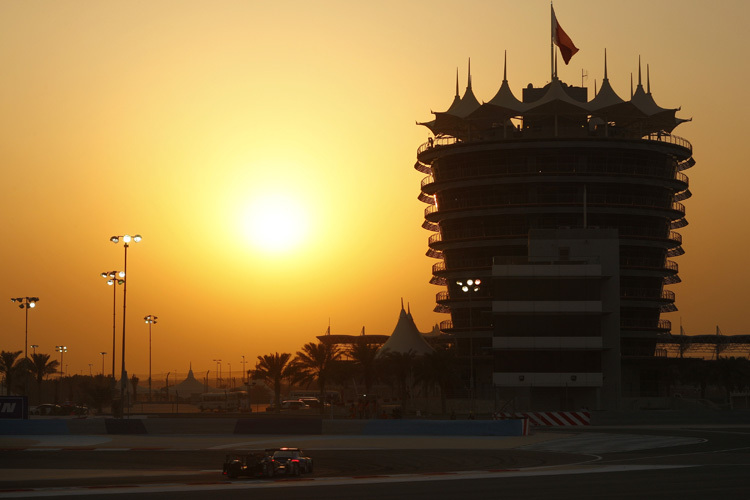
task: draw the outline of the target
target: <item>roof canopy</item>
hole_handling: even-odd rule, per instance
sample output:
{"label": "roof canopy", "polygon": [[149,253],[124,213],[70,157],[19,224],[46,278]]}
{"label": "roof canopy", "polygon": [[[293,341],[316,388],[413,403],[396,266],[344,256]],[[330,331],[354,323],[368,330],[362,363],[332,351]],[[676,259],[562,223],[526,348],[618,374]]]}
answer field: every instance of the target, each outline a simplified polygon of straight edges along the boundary
{"label": "roof canopy", "polygon": [[392,334],[388,340],[378,351],[378,356],[383,355],[386,351],[402,353],[407,353],[411,351],[418,355],[426,354],[434,350],[424,338],[417,328],[410,312],[404,311],[403,302],[397,323]]}
{"label": "roof canopy", "polygon": [[[537,120],[542,117],[567,118],[579,124],[591,119],[593,123],[603,123],[615,128],[623,135],[641,137],[649,134],[663,132],[670,133],[679,124],[689,120],[676,118],[677,109],[662,108],[654,101],[650,88],[650,80],[647,66],[647,89],[643,88],[639,60],[638,86],[628,102],[618,96],[609,83],[605,50],[604,77],[600,91],[591,101],[585,100],[585,90],[568,86],[556,78],[542,89],[534,90],[543,92],[542,96],[531,100],[519,101],[510,89],[507,78],[507,63],[504,63],[504,76],[500,88],[490,101],[480,104],[472,91],[470,65],[466,92],[459,98],[457,75],[455,99],[447,111],[433,112],[435,120],[419,124],[427,127],[436,136],[452,136],[462,140],[474,135],[484,136],[491,128],[504,127],[511,118],[526,120]],[[577,99],[582,91],[584,100]]]}

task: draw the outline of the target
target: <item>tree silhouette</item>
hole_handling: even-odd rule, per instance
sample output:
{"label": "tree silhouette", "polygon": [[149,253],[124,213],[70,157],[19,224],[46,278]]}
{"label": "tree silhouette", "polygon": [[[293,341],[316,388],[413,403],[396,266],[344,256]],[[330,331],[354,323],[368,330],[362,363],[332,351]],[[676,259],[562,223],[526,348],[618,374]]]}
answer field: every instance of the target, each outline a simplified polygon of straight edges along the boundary
{"label": "tree silhouette", "polygon": [[362,377],[365,387],[365,394],[370,394],[374,383],[377,378],[377,371],[378,363],[377,354],[380,347],[377,345],[367,343],[365,340],[360,338],[355,341],[347,350],[347,354],[358,368],[359,373]]}
{"label": "tree silhouette", "polygon": [[311,342],[304,345],[301,351],[297,352],[293,364],[296,368],[296,372],[294,378],[295,382],[303,383],[307,385],[317,381],[320,396],[319,397],[321,403],[320,410],[321,414],[325,413],[324,403],[326,399],[325,394],[326,385],[331,374],[333,362],[341,356],[341,352],[337,346],[328,345],[320,343],[316,344]]}
{"label": "tree silhouette", "polygon": [[427,353],[420,358],[415,368],[415,377],[416,381],[422,384],[428,392],[436,387],[440,390],[441,413],[446,414],[446,400],[448,391],[455,381],[457,376],[456,363],[456,358],[455,354],[452,350],[441,348],[431,352]]}
{"label": "tree silhouette", "polygon": [[59,362],[55,360],[50,361],[50,355],[41,353],[33,353],[29,359],[21,360],[27,364],[28,369],[35,379],[37,383],[38,388],[39,402],[42,403],[42,398],[41,387],[45,377],[50,374],[56,373]]}
{"label": "tree silhouette", "polygon": [[384,365],[383,369],[389,379],[397,388],[398,392],[398,396],[404,407],[410,395],[414,376],[414,370],[416,362],[416,352],[410,349],[409,351],[404,353],[387,350],[381,355]]}
{"label": "tree silhouette", "polygon": [[20,375],[25,368],[24,364],[19,361],[17,363],[17,359],[23,351],[4,351],[0,352],[0,373],[3,373],[5,377],[6,395],[10,395],[13,388],[15,378]]}
{"label": "tree silhouette", "polygon": [[271,354],[259,356],[255,369],[248,370],[248,373],[253,380],[262,380],[268,385],[272,386],[274,391],[274,400],[276,404],[276,411],[280,413],[281,393],[281,385],[284,378],[291,377],[295,369],[290,363],[291,357],[291,353],[285,353],[279,354],[277,351],[275,354]]}

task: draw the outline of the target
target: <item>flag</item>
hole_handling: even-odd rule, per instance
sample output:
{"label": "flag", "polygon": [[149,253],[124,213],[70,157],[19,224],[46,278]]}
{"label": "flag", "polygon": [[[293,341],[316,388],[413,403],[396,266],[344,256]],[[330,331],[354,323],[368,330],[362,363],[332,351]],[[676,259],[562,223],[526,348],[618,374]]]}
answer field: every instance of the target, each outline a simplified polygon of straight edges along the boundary
{"label": "flag", "polygon": [[574,54],[578,52],[579,49],[575,46],[573,42],[558,23],[553,7],[551,5],[552,27],[552,39],[554,44],[557,45],[560,50],[561,54],[566,65],[567,65]]}

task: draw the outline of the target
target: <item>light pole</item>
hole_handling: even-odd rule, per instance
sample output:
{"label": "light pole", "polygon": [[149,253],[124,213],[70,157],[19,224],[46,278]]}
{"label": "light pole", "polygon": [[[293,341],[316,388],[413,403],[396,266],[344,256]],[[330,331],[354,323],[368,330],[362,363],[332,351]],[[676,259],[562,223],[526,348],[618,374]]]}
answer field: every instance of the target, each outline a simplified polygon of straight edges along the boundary
{"label": "light pole", "polygon": [[92,368],[93,364],[91,363],[88,364],[89,368],[89,376],[92,377],[93,377],[92,372]]}
{"label": "light pole", "polygon": [[108,353],[106,352],[99,352],[99,353],[102,357],[102,376],[104,376],[104,356]]}
{"label": "light pole", "polygon": [[151,363],[152,359],[151,352],[152,354],[151,345],[151,341],[152,337],[151,335],[152,331],[151,329],[153,324],[156,324],[158,317],[151,315],[147,315],[144,319],[149,326],[149,377],[148,381],[149,385],[149,403],[152,398],[152,380]]}
{"label": "light pole", "polygon": [[240,356],[242,357],[242,380],[243,386],[245,383],[245,378],[246,372],[245,368],[246,362],[245,357],[244,355]]}
{"label": "light pole", "polygon": [[[125,394],[127,383],[127,377],[125,361],[126,329],[126,303],[127,281],[125,279],[123,286],[123,316],[122,337],[121,360],[121,381],[120,396],[121,404],[125,404]],[[131,241],[140,242],[142,238],[140,235],[131,236],[126,234],[122,236],[112,236],[109,240],[116,244],[122,239],[124,246],[124,272],[127,276],[127,251]]]}
{"label": "light pole", "polygon": [[64,375],[64,366],[63,361],[64,353],[67,352],[67,347],[63,345],[60,345],[56,346],[56,352],[60,352],[61,358],[60,362],[61,372],[60,379],[62,379]]}
{"label": "light pole", "polygon": [[101,276],[107,279],[107,285],[113,286],[113,325],[112,348],[112,371],[113,385],[115,378],[115,364],[116,342],[116,293],[117,285],[124,285],[125,281],[125,271],[110,271],[108,272],[102,272]]}
{"label": "light pole", "polygon": [[460,288],[463,293],[468,295],[469,303],[469,338],[470,342],[469,346],[470,376],[470,410],[474,412],[475,388],[474,365],[473,331],[473,323],[472,319],[473,313],[472,303],[471,305],[473,295],[480,291],[481,279],[468,279],[464,281],[457,281],[456,283]]}
{"label": "light pole", "polygon": [[28,358],[28,313],[29,309],[34,308],[39,300],[39,297],[18,297],[9,299],[14,303],[18,302],[21,309],[25,309],[25,335],[24,348],[25,358]]}
{"label": "light pole", "polygon": [[219,383],[221,379],[220,375],[221,365],[221,359],[214,359],[213,361],[217,363],[216,380],[216,384],[217,390],[219,387]]}
{"label": "light pole", "polygon": [[31,347],[33,350],[32,356],[35,355],[35,349],[40,346],[36,344],[33,344],[28,347]]}
{"label": "light pole", "polygon": [[231,362],[227,362],[228,364],[229,369],[228,382],[230,388],[233,387],[232,382],[232,377]]}

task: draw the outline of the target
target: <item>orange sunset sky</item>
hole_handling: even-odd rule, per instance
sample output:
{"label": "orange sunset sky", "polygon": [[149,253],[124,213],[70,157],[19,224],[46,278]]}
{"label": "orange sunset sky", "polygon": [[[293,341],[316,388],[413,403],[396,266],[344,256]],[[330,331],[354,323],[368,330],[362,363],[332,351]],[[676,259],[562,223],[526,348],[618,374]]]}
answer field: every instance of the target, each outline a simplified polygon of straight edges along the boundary
{"label": "orange sunset sky", "polygon": [[[54,345],[66,345],[67,373],[101,372],[101,351],[112,351],[112,290],[99,273],[123,268],[123,246],[109,242],[110,235],[142,234],[128,251],[127,368],[144,379],[148,370],[148,328],[142,318],[149,313],[160,317],[153,329],[153,374],[214,370],[216,358],[237,373],[243,354],[252,368],[256,356],[276,351],[294,353],[328,328],[338,334],[391,334],[404,298],[422,332],[449,316],[432,312],[439,287],[429,284],[433,260],[425,256],[429,232],[421,228],[425,205],[416,199],[422,174],[413,169],[417,148],[428,139],[428,129],[414,124],[448,108],[453,99],[457,67],[463,95],[470,57],[474,92],[481,102],[491,99],[501,84],[505,49],[510,86],[518,98],[526,84],[543,85],[550,80],[550,9],[548,1],[250,1],[42,1],[0,1],[0,122],[2,239],[0,245],[0,350],[23,350],[25,314],[7,299],[19,296],[40,296],[39,305],[29,313],[29,343],[58,360]],[[603,58],[607,48],[610,83],[623,98],[629,97],[631,73],[637,78],[639,55],[650,68],[651,89],[656,102],[694,120],[673,131],[692,142],[697,166],[687,171],[693,196],[686,203],[689,226],[681,229],[687,254],[677,258],[683,283],[668,287],[676,292],[678,312],[667,314],[677,334],[680,321],[688,334],[745,333],[750,235],[747,206],[750,171],[746,164],[748,97],[747,25],[750,3],[742,1],[657,0],[615,1],[559,0],[554,3],[559,22],[581,51],[558,73],[563,81],[580,86],[584,69],[590,98],[603,76]],[[118,371],[123,287],[118,288]]]}

